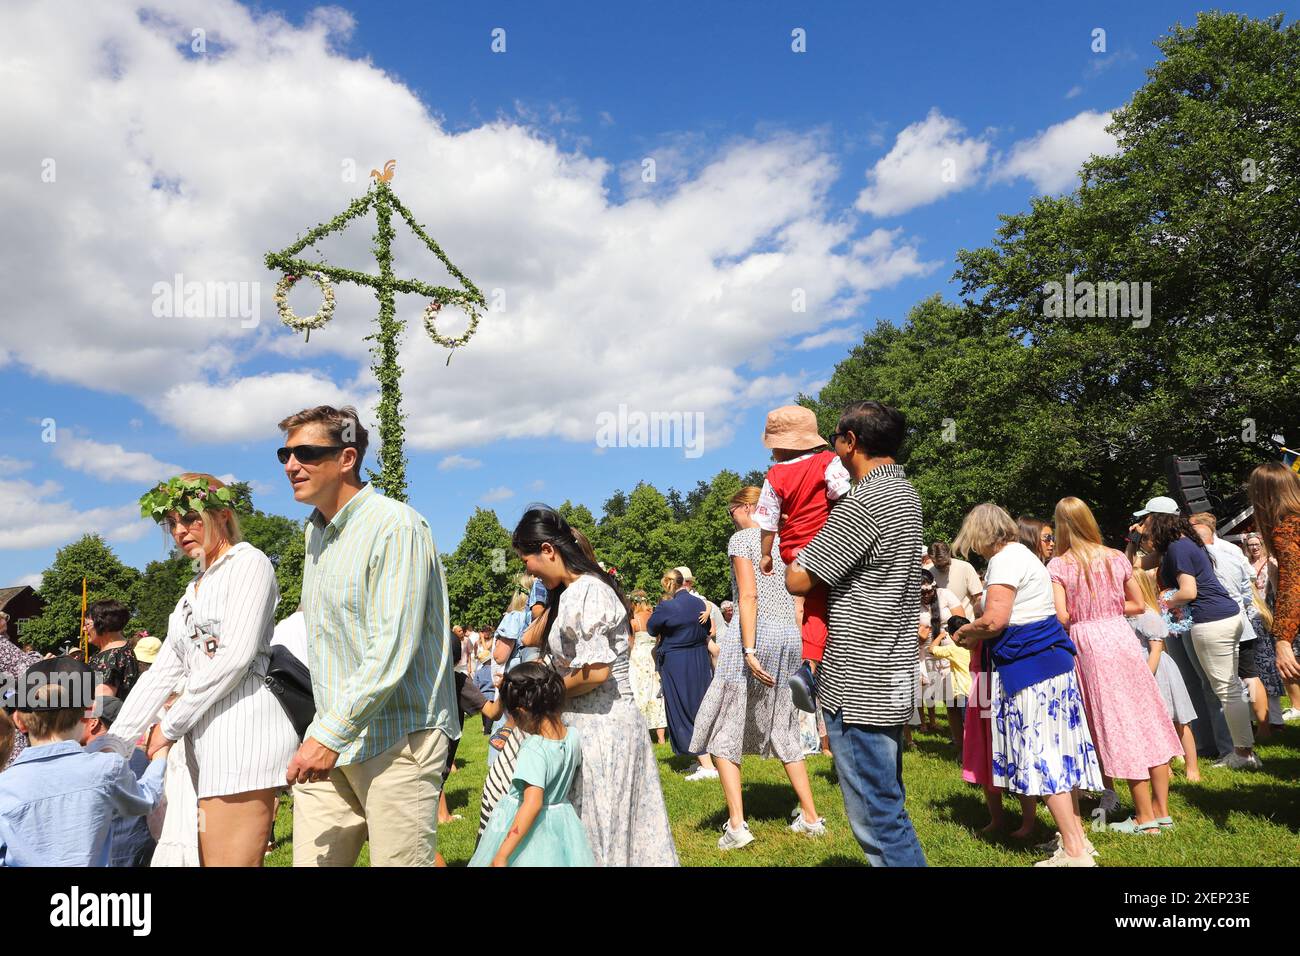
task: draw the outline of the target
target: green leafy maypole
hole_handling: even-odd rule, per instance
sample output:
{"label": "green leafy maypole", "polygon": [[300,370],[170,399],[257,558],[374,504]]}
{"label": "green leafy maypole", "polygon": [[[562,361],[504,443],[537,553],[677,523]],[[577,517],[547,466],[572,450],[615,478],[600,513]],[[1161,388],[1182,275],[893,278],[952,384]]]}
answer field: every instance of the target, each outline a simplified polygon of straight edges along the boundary
{"label": "green leafy maypole", "polygon": [[[392,191],[392,160],[384,169],[388,180],[374,172],[374,183],[341,214],[318,226],[282,251],[265,254],[267,268],[285,273],[276,290],[275,301],[285,324],[310,336],[311,329],[322,327],[332,316],[335,302],[330,282],[348,282],[373,288],[379,304],[377,330],[365,339],[371,342],[372,370],[381,390],[378,408],[380,472],[369,471],[369,476],[387,497],[406,501],[403,413],[401,406],[399,346],[405,323],[395,315],[396,293],[416,294],[431,300],[423,313],[425,329],[434,341],[452,351],[466,344],[475,331],[486,302],[481,292],[448,258]],[[326,236],[344,229],[348,223],[374,208],[377,224],[373,247],[379,274],[375,275],[299,258],[303,249]],[[416,279],[396,278],[392,269],[393,215],[394,210],[459,283],[460,289],[431,285]],[[324,300],[321,310],[312,316],[297,317],[287,305],[287,293],[294,283],[306,276],[321,286]],[[470,323],[459,337],[446,337],[437,332],[436,320],[442,307],[456,305],[467,313]]]}

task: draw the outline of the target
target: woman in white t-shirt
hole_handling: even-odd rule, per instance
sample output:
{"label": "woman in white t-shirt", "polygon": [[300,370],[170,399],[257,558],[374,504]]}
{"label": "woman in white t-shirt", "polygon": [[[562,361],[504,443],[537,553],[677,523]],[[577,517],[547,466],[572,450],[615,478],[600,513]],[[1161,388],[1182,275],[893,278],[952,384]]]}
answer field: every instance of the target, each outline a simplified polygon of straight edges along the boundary
{"label": "woman in white t-shirt", "polygon": [[954,636],[959,645],[975,650],[988,641],[987,656],[991,664],[990,701],[993,718],[993,783],[1018,794],[1042,797],[1059,828],[1059,843],[1052,857],[1035,865],[1094,867],[1093,848],[1083,833],[1074,800],[1077,789],[1101,790],[1100,770],[1086,720],[1083,701],[1074,670],[1074,646],[1058,620],[1050,576],[1039,557],[1020,543],[1016,522],[999,506],[989,503],[976,506],[966,518],[953,546],[961,554],[977,553],[988,560],[984,614],[959,629]]}

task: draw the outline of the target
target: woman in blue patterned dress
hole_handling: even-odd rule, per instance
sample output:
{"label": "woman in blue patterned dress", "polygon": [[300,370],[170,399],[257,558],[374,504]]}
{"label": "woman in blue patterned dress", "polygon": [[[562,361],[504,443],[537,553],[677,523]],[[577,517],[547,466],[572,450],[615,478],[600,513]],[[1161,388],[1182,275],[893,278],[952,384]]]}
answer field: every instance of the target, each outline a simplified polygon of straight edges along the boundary
{"label": "woman in blue patterned dress", "polygon": [[957,643],[975,651],[988,640],[992,671],[988,705],[992,712],[993,784],[1019,794],[1042,797],[1059,828],[1059,843],[1052,857],[1036,866],[1095,866],[1092,847],[1083,832],[1074,802],[1077,789],[1102,790],[1102,779],[1075,671],[1075,648],[1058,619],[1050,575],[1040,559],[1020,542],[1016,522],[999,506],[986,502],[969,512],[952,547],[964,557],[973,551],[988,560],[984,612],[979,618],[961,627],[954,636]]}

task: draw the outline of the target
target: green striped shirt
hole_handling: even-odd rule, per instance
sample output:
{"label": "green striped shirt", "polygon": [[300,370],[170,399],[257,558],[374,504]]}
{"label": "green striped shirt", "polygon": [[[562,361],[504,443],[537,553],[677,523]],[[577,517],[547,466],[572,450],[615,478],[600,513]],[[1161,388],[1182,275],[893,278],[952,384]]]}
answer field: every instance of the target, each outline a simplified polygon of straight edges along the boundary
{"label": "green striped shirt", "polygon": [[409,733],[428,728],[442,729],[452,740],[459,737],[445,576],[427,521],[411,507],[376,493],[368,483],[328,522],[315,510],[307,524],[302,599],[308,630],[309,663],[317,713],[306,734],[339,753],[339,766],[372,758],[400,742]]}

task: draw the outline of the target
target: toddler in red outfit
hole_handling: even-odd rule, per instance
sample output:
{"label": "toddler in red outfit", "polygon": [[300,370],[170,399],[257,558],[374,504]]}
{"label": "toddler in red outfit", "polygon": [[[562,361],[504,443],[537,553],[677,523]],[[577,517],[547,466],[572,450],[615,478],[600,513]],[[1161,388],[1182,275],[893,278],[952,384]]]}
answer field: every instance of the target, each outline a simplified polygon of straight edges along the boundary
{"label": "toddler in red outfit", "polygon": [[[791,564],[826,522],[831,503],[848,491],[850,478],[843,464],[818,433],[815,413],[801,406],[784,406],[768,413],[763,439],[765,447],[772,449],[775,462],[768,471],[754,516],[761,531],[761,571],[769,575],[773,570],[772,551],[774,541],[779,538],[779,553],[786,564]],[[810,662],[813,670],[822,657],[827,635],[827,588],[820,584],[804,598],[794,597],[801,630],[803,659]]]}

